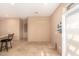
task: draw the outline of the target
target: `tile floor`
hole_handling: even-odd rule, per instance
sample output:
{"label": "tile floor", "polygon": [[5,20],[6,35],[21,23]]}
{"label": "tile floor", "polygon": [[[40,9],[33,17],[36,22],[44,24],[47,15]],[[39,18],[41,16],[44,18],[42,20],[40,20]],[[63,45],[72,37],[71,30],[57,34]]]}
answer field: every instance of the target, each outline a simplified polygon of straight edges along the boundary
{"label": "tile floor", "polygon": [[52,48],[50,44],[46,42],[39,42],[41,43],[36,42],[32,42],[20,41],[14,41],[13,43],[13,47],[9,49],[8,53],[6,50],[5,50],[1,52],[0,53],[1,56],[58,56],[59,55],[56,50]]}

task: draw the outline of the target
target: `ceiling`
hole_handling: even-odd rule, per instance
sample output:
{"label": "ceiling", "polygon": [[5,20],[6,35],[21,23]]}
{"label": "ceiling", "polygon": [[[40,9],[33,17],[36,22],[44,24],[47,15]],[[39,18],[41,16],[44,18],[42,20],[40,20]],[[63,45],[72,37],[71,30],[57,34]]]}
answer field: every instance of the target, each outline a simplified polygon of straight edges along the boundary
{"label": "ceiling", "polygon": [[0,3],[0,17],[22,17],[35,16],[50,16],[55,10],[58,6],[60,4],[54,3],[17,3],[13,4],[7,3]]}

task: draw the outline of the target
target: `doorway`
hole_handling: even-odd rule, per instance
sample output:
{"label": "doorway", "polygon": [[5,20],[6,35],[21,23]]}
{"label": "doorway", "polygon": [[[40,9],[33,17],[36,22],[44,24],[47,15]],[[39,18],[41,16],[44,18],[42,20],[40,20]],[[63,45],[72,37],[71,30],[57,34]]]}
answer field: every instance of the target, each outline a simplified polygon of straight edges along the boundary
{"label": "doorway", "polygon": [[27,35],[28,29],[28,19],[26,18],[24,19],[20,19],[20,39],[23,40],[28,41]]}

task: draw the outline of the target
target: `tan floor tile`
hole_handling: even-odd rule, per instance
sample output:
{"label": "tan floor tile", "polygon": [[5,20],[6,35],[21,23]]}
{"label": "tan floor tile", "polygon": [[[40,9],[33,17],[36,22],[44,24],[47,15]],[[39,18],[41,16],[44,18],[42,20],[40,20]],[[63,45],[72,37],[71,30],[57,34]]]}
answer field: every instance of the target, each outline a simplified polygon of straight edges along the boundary
{"label": "tan floor tile", "polygon": [[13,48],[10,48],[8,52],[6,51],[4,51],[0,52],[0,55],[9,56],[58,56],[59,55],[56,50],[52,48],[50,44],[46,42],[38,42],[40,43],[36,42],[32,42],[20,41],[14,41],[13,44]]}

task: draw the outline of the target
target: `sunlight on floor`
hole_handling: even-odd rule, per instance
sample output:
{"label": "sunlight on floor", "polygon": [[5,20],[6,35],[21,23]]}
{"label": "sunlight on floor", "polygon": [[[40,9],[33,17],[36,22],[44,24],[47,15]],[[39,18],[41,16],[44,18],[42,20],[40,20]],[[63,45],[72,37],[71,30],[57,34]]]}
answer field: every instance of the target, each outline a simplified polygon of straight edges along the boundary
{"label": "sunlight on floor", "polygon": [[76,46],[70,45],[69,44],[69,48],[71,51],[75,51],[76,48],[74,47]]}
{"label": "sunlight on floor", "polygon": [[79,55],[79,48],[76,52],[77,55]]}
{"label": "sunlight on floor", "polygon": [[41,56],[44,56],[44,52],[42,50],[41,52]]}

